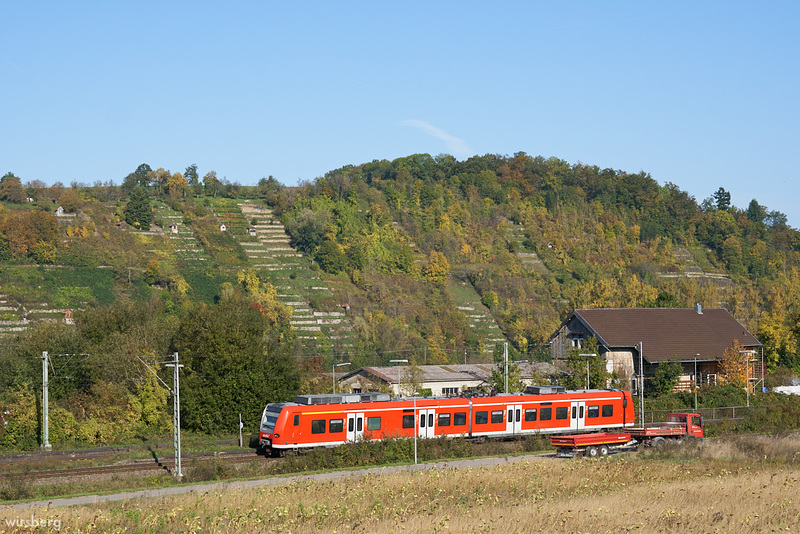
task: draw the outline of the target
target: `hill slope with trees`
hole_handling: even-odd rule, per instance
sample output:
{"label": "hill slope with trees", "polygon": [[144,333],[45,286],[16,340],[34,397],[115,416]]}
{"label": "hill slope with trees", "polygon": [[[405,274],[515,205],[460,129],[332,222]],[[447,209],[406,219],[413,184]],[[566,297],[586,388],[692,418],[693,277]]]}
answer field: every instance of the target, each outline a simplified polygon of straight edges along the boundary
{"label": "hill slope with trees", "polygon": [[180,174],[142,164],[120,183],[55,185],[23,181],[9,172],[0,179],[0,335],[0,381],[6,413],[0,447],[25,448],[36,446],[42,351],[51,354],[53,418],[54,439],[93,443],[163,431],[169,424],[167,396],[139,359],[159,367],[173,351],[185,362],[184,422],[188,429],[210,432],[236,429],[240,411],[252,430],[265,402],[290,399],[296,392],[321,392],[330,387],[328,372],[334,363],[351,362],[351,369],[403,357],[417,363],[492,362],[507,339],[515,358],[548,359],[541,347],[571,309],[579,307],[725,307],[764,344],[769,368],[784,377],[799,370],[800,236],[783,215],[753,201],[744,210],[730,205],[730,193],[721,187],[700,202],[671,183],[660,185],[646,173],[631,173],[517,153],[512,156],[484,155],[464,160],[424,154],[347,166],[296,187],[285,187],[269,176],[250,188],[220,178],[212,171],[201,178],[194,164]]}

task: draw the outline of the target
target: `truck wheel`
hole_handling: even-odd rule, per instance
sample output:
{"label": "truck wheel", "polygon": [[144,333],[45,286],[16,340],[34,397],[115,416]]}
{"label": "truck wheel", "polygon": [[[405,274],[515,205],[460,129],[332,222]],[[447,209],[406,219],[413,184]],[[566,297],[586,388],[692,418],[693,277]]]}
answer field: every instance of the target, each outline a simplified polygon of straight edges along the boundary
{"label": "truck wheel", "polygon": [[597,447],[593,446],[591,446],[586,449],[586,456],[591,457],[589,458],[594,458],[598,457],[599,452]]}
{"label": "truck wheel", "polygon": [[599,452],[600,456],[607,456],[609,453],[609,447],[606,445],[601,445],[599,448]]}

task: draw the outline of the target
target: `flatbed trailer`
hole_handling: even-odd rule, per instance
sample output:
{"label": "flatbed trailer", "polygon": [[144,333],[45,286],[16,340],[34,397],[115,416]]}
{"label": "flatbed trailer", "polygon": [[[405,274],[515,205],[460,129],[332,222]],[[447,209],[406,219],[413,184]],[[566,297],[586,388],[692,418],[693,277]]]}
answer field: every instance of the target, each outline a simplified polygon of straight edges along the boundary
{"label": "flatbed trailer", "polygon": [[600,433],[592,433],[557,436],[550,436],[551,445],[557,448],[557,455],[561,457],[571,457],[580,454],[590,457],[606,456],[614,449],[619,447],[626,446],[631,443],[632,439],[630,434],[626,432],[604,432]]}
{"label": "flatbed trailer", "polygon": [[583,455],[589,457],[606,456],[611,450],[640,443],[647,445],[657,446],[669,440],[677,441],[687,438],[695,438],[702,439],[704,435],[702,415],[695,413],[676,412],[668,415],[666,422],[650,425],[640,428],[629,428],[622,432],[606,432],[551,436],[550,440],[552,446],[557,448],[557,455],[561,457],[572,457],[576,455]]}

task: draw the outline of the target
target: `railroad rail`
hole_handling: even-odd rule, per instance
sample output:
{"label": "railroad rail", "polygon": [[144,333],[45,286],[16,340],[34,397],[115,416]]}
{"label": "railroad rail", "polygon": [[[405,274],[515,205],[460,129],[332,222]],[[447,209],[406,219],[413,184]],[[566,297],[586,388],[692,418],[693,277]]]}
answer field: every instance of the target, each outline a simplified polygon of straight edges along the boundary
{"label": "railroad rail", "polygon": [[[117,464],[110,465],[29,471],[24,471],[9,473],[0,473],[0,479],[11,478],[23,478],[35,480],[51,479],[56,478],[60,479],[147,471],[162,471],[171,472],[174,468],[174,456],[166,456],[161,458],[139,459]],[[217,452],[187,453],[182,456],[185,460],[195,461],[216,460],[228,463],[242,463],[254,461],[262,461],[266,459],[251,448],[239,451],[221,451]]]}

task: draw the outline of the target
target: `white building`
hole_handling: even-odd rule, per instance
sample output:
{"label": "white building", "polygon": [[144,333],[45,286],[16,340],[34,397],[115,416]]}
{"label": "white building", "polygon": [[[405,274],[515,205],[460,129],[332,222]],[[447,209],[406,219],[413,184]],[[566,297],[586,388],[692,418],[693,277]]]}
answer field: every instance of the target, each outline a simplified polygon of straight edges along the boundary
{"label": "white building", "polygon": [[[418,369],[419,376],[414,382],[418,383],[417,394],[429,389],[432,396],[441,396],[456,395],[488,384],[493,370],[498,368],[492,364],[455,364],[453,365],[423,365],[415,367],[408,366],[365,367],[342,375],[340,379],[337,375],[337,390],[358,393],[373,391],[377,388],[390,391],[393,396],[413,395],[411,388],[413,369]],[[512,364],[519,368],[524,385],[535,385],[550,376],[556,373],[555,367],[548,363],[533,363]]]}

